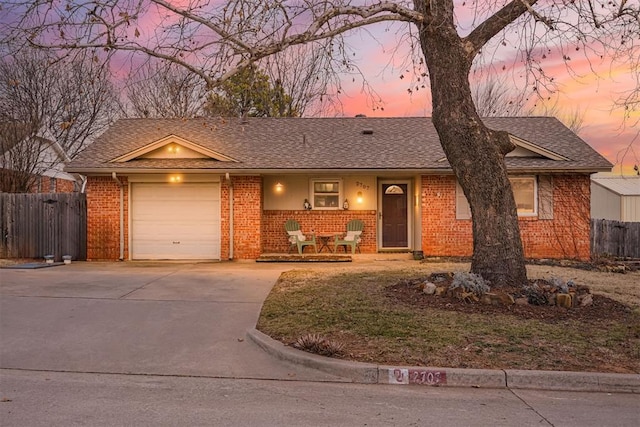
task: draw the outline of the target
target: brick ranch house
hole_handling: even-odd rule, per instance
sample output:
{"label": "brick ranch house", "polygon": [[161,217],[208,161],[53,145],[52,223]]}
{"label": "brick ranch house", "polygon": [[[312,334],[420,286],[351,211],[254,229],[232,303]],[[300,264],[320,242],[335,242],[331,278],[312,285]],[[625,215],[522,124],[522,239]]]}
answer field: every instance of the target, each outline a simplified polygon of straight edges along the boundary
{"label": "brick ranch house", "polygon": [[[422,252],[426,256],[469,256],[472,252],[472,232],[469,207],[445,157],[430,118],[357,118],[121,119],[67,166],[66,171],[87,176],[88,234],[87,250],[89,260],[186,259],[254,259],[265,253],[286,253],[290,247],[283,226],[287,219],[297,219],[305,233],[343,231],[348,220],[358,218],[366,223],[360,247],[363,254],[389,251]],[[517,147],[506,159],[512,179],[526,256],[532,258],[590,258],[590,174],[611,169],[611,164],[556,119],[547,117],[486,118],[487,126],[509,132]],[[304,201],[309,201],[313,209],[303,209]]]}

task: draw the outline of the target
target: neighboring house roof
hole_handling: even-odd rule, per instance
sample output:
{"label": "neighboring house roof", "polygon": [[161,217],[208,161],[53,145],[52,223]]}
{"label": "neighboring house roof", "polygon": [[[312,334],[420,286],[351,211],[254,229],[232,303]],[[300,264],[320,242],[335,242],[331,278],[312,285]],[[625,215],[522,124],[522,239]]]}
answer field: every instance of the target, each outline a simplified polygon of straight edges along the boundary
{"label": "neighboring house roof", "polygon": [[[39,175],[68,180],[75,181],[77,178],[63,171],[64,164],[70,161],[70,158],[60,144],[53,140],[39,135],[32,135],[31,131],[28,125],[24,124],[14,124],[0,123],[0,156],[2,156],[2,161],[0,161],[0,167],[10,170],[12,169],[12,151],[17,151],[22,150],[25,144],[35,144],[37,150],[33,152],[39,158],[28,160],[34,162]],[[11,133],[10,137],[2,137],[4,132]]]}
{"label": "neighboring house roof", "polygon": [[591,177],[592,181],[597,184],[621,196],[640,196],[640,176],[628,176],[596,174]]}
{"label": "neighboring house roof", "polygon": [[[430,118],[262,118],[232,119],[210,118],[184,119],[120,119],[69,164],[66,170],[71,172],[96,173],[132,171],[149,172],[170,170],[267,171],[272,170],[296,172],[328,170],[449,171],[449,166]],[[523,143],[523,150],[532,154],[525,157],[507,157],[506,161],[509,169],[527,171],[575,171],[592,172],[610,170],[611,164],[585,142],[554,118],[546,117],[510,117],[506,118],[485,118],[485,123],[491,128],[507,131]],[[158,150],[160,140],[167,144],[187,141],[192,158],[163,158],[151,150]]]}

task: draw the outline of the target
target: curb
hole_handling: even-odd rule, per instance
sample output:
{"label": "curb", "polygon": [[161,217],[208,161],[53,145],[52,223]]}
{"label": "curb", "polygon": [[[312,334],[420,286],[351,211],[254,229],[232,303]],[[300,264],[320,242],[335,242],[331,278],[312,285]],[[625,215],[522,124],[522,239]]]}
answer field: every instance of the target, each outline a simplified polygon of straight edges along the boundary
{"label": "curb", "polygon": [[640,393],[640,374],[625,374],[555,371],[523,370],[462,369],[454,368],[390,366],[333,359],[301,351],[285,345],[254,328],[247,331],[247,337],[270,355],[282,360],[319,370],[343,378],[345,382],[370,384],[413,385],[485,388],[529,389],[540,390],[629,393]]}

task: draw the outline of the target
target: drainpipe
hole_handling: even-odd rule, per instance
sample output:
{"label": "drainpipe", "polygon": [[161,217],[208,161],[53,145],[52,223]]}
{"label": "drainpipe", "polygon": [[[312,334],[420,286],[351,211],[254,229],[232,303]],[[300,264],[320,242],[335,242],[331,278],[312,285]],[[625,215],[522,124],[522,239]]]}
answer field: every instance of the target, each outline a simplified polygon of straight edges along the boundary
{"label": "drainpipe", "polygon": [[81,182],[81,184],[80,193],[84,194],[86,191],[86,187],[88,179],[87,177],[83,175],[79,175]]}
{"label": "drainpipe", "polygon": [[232,183],[229,173],[226,173],[225,177],[228,183],[229,189],[229,260],[232,260],[234,255],[234,241],[233,237],[234,229],[234,192]]}
{"label": "drainpipe", "polygon": [[112,179],[119,185],[120,189],[120,253],[119,260],[122,261],[124,260],[124,185],[117,176],[116,172],[112,172]]}

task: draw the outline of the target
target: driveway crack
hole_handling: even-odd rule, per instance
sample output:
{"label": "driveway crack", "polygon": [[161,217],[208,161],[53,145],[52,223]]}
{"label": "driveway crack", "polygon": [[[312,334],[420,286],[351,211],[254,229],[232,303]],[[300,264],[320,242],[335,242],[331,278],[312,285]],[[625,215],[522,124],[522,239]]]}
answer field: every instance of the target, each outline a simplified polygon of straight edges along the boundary
{"label": "driveway crack", "polygon": [[138,291],[143,289],[147,286],[159,280],[166,278],[179,272],[181,270],[176,270],[165,275],[157,277],[128,292],[118,297],[117,299],[124,299],[130,295]]}

